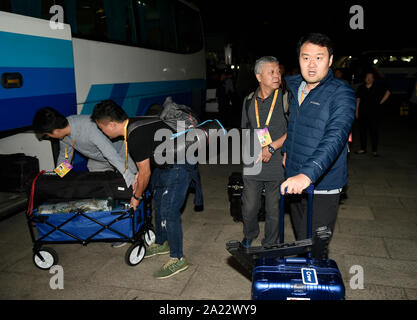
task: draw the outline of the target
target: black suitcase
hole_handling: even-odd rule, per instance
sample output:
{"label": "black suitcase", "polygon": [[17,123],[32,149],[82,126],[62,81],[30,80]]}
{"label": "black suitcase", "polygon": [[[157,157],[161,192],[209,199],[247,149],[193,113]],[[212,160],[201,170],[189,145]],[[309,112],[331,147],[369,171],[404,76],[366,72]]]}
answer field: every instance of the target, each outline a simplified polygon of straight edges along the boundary
{"label": "black suitcase", "polygon": [[18,153],[14,154],[0,154],[0,191],[7,192],[24,192],[27,190],[28,186],[39,171],[39,160],[35,157],[26,155],[22,153]]}
{"label": "black suitcase", "polygon": [[[242,194],[244,187],[242,173],[240,172],[234,172],[229,176],[228,189],[228,196],[230,204],[230,213],[233,218],[235,222],[243,221],[242,214],[242,205],[241,200]],[[258,214],[258,221],[265,221],[265,190],[263,190],[262,193],[261,206],[260,210]]]}
{"label": "black suitcase", "polygon": [[34,198],[40,201],[54,199],[72,199],[101,198],[106,198],[110,197],[114,199],[123,200],[130,200],[133,192],[131,187],[127,188],[124,178],[119,172],[112,171],[98,172],[81,172],[71,171],[62,178],[55,173],[45,172],[37,178]]}

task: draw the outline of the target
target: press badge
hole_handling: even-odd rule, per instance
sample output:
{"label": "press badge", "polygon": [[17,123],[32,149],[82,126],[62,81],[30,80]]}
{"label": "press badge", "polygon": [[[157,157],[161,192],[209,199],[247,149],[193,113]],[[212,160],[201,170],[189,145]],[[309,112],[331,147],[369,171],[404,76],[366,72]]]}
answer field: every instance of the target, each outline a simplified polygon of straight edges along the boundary
{"label": "press badge", "polygon": [[65,159],[63,163],[62,163],[54,169],[54,173],[55,172],[62,178],[74,167],[66,160]]}
{"label": "press badge", "polygon": [[264,147],[272,143],[272,140],[269,131],[267,127],[266,127],[262,129],[256,129],[256,133],[258,137],[260,143],[262,147]]}

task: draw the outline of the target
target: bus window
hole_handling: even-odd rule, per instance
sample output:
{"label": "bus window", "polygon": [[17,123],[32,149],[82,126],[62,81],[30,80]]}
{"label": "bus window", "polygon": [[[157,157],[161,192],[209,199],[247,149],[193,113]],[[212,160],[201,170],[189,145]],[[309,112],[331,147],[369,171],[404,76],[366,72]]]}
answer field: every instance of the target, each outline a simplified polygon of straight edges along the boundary
{"label": "bus window", "polygon": [[[66,19],[71,25],[74,35],[80,37],[95,40],[129,44],[136,43],[136,33],[132,32],[133,18],[129,11],[130,0],[121,0],[117,1],[111,0],[81,0],[77,2],[75,10],[71,6],[71,1],[65,1]],[[76,19],[73,18],[74,10],[76,14]]]}
{"label": "bus window", "polygon": [[196,52],[202,49],[203,45],[202,37],[201,22],[199,14],[184,4],[178,1],[176,9],[176,17],[177,29],[179,41],[179,52],[189,53]]}
{"label": "bus window", "polygon": [[53,16],[49,12],[51,6],[55,5],[57,1],[51,0],[0,0],[0,10],[13,13],[31,17],[44,19],[48,20]]}
{"label": "bus window", "polygon": [[139,0],[137,1],[133,1],[135,8],[139,42],[139,45],[147,48],[171,51],[177,51],[177,44],[175,32],[175,22],[172,2],[164,0]]}
{"label": "bus window", "polygon": [[103,2],[102,0],[82,0],[77,2],[76,17],[77,27],[77,35],[91,39],[98,40],[106,40],[106,25],[104,9]]}

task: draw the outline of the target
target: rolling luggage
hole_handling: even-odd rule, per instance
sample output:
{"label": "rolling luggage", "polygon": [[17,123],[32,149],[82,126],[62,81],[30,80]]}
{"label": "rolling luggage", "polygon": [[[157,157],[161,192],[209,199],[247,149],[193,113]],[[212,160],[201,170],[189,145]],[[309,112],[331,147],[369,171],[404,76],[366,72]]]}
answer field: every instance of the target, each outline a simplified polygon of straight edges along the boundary
{"label": "rolling luggage", "polygon": [[0,154],[0,179],[2,182],[0,185],[0,191],[9,192],[24,192],[27,190],[28,186],[33,179],[39,171],[39,160],[35,157],[26,155],[22,153],[18,153],[14,154]]}
{"label": "rolling luggage", "polygon": [[[257,300],[342,300],[345,296],[345,288],[341,274],[335,261],[327,258],[327,247],[319,252],[314,252],[314,246],[313,250],[308,252],[307,257],[264,257],[256,260],[252,275],[252,299]],[[308,237],[312,238],[312,215],[313,187],[311,186],[307,189],[308,195]],[[280,203],[281,208],[280,225],[280,244],[283,244],[284,238],[284,217],[283,212],[284,200],[284,196],[281,196]],[[324,228],[325,233],[331,232]],[[320,233],[320,229],[316,232]]]}
{"label": "rolling luggage", "polygon": [[[242,194],[244,187],[242,173],[240,172],[234,172],[229,176],[228,187],[228,196],[230,204],[230,213],[233,218],[235,222],[243,221],[242,214],[242,205],[241,200]],[[258,216],[258,221],[265,221],[265,192],[263,189],[261,203],[261,207]]]}

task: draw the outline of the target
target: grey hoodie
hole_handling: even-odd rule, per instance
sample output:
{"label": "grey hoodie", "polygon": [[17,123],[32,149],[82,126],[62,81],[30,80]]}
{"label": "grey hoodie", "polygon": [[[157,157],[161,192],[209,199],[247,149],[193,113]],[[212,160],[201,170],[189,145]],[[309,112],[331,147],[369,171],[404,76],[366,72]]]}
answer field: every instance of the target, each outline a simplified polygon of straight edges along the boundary
{"label": "grey hoodie", "polygon": [[90,159],[103,163],[104,168],[108,163],[119,171],[123,176],[128,187],[133,183],[137,169],[136,165],[129,155],[128,158],[128,167],[125,172],[125,157],[124,140],[113,142],[106,136],[101,131],[96,124],[92,122],[89,115],[73,115],[67,117],[71,130],[71,134],[60,140],[60,150],[58,158],[58,164],[62,163],[65,159],[65,146],[67,147],[68,153],[68,161],[72,160],[73,152],[73,139],[74,141],[74,148],[83,155]]}

